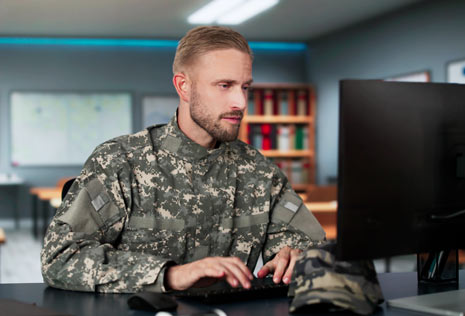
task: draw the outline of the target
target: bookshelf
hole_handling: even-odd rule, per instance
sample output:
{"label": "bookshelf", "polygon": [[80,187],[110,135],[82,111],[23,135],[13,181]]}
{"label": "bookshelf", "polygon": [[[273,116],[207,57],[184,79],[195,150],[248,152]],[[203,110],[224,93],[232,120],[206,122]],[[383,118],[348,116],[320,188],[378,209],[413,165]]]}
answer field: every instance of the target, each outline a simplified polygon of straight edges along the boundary
{"label": "bookshelf", "polygon": [[314,88],[308,84],[270,83],[254,83],[250,92],[247,112],[243,119],[239,136],[241,140],[260,150],[263,155],[270,158],[285,172],[295,191],[305,196],[315,183],[315,128],[316,102]]}

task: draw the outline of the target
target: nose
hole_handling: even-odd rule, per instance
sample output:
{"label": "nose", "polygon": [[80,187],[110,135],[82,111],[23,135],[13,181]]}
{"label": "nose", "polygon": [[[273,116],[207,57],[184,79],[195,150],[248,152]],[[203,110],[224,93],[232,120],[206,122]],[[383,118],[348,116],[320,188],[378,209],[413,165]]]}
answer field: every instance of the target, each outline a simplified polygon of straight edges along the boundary
{"label": "nose", "polygon": [[232,96],[231,104],[232,110],[239,110],[243,112],[247,106],[248,99],[248,95],[247,91],[242,89],[242,87],[238,87],[240,88],[235,90]]}

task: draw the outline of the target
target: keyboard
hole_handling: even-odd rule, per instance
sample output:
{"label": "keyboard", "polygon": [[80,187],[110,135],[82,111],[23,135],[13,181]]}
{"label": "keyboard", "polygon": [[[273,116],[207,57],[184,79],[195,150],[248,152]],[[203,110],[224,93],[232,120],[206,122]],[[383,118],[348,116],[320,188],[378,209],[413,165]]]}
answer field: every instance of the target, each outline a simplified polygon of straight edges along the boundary
{"label": "keyboard", "polygon": [[268,298],[287,297],[289,286],[283,283],[275,284],[270,276],[262,279],[256,278],[251,281],[251,288],[247,289],[240,286],[236,288],[231,287],[226,281],[221,281],[209,287],[201,288],[193,288],[183,291],[177,291],[173,292],[173,295],[179,298],[186,299],[193,299],[209,304],[224,303]]}

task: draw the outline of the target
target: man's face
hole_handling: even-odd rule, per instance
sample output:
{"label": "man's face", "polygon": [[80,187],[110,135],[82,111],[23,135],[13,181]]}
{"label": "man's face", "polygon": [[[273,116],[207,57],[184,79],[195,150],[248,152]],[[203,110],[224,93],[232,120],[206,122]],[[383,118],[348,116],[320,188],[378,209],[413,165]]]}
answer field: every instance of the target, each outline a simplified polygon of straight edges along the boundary
{"label": "man's face", "polygon": [[196,62],[191,67],[189,72],[192,83],[189,106],[191,119],[197,126],[205,131],[214,139],[218,141],[232,141],[236,139],[238,134],[241,120],[248,102],[248,90],[252,80],[252,63],[249,55],[234,49],[227,49],[223,50],[217,50],[209,52],[198,58]]}

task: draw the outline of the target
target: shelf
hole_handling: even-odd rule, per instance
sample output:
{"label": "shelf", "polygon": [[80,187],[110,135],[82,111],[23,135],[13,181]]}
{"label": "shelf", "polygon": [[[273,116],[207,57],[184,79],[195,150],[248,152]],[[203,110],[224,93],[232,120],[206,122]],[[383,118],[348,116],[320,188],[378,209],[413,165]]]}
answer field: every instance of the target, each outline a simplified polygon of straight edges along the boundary
{"label": "shelf", "polygon": [[[307,191],[307,190],[309,186],[309,184],[292,184],[292,188],[296,191],[302,192],[303,191]],[[305,202],[306,199],[306,196],[307,195],[303,194],[301,196]]]}
{"label": "shelf", "polygon": [[279,158],[279,157],[286,158],[298,158],[313,157],[313,152],[309,150],[292,150],[288,151],[272,150],[260,150],[260,151],[264,156],[268,157]]}
{"label": "shelf", "polygon": [[337,208],[338,204],[337,201],[330,201],[326,202],[306,202],[305,204],[309,210],[313,212],[314,213],[333,213],[333,214],[337,213]]}
{"label": "shelf", "polygon": [[308,124],[309,122],[313,122],[313,117],[307,116],[284,116],[278,115],[274,116],[270,115],[246,115],[243,120],[247,123],[251,124],[255,123],[270,124],[287,124],[285,123],[292,124]]}
{"label": "shelf", "polygon": [[[305,195],[315,183],[316,166],[315,155],[316,98],[313,86],[307,83],[254,83],[251,88],[251,92],[247,107],[251,110],[249,115],[246,111],[239,129],[239,139],[255,147],[265,156],[279,161],[283,171],[294,189],[301,194],[306,201]],[[292,148],[292,150],[278,150],[280,141],[287,143],[289,137],[289,146],[281,146],[281,148]],[[289,115],[271,114],[277,112],[291,114]],[[259,150],[263,147],[268,148],[273,148],[272,150]],[[307,149],[294,149],[298,147]]]}

